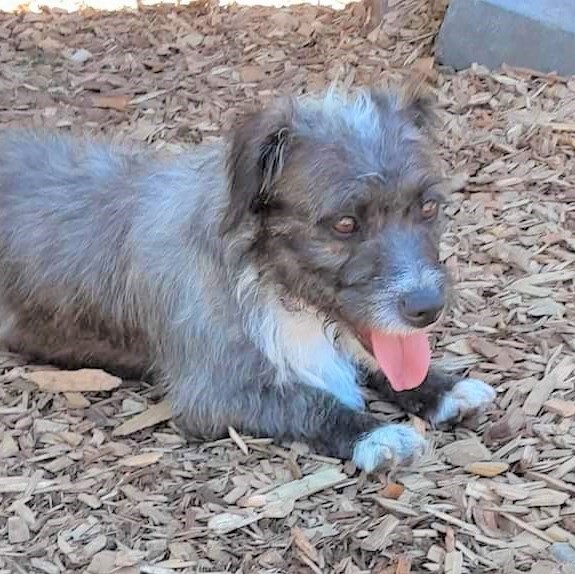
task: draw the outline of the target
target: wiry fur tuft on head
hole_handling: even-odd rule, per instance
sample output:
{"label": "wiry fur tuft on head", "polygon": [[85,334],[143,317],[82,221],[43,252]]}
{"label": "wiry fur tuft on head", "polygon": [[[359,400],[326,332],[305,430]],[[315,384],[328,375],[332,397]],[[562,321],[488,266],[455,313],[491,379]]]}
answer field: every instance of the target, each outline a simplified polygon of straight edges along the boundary
{"label": "wiry fur tuft on head", "polygon": [[247,216],[261,212],[273,205],[273,184],[281,174],[285,162],[285,158],[291,139],[292,104],[288,99],[275,106],[249,114],[233,132],[227,164],[230,189],[230,201],[222,223],[222,232],[227,232],[234,228]]}
{"label": "wiry fur tuft on head", "polygon": [[371,97],[380,107],[381,111],[388,115],[394,113],[402,113],[419,129],[423,131],[428,135],[433,135],[433,130],[439,125],[439,118],[437,114],[437,100],[425,77],[420,74],[411,74],[392,89],[371,88]]}

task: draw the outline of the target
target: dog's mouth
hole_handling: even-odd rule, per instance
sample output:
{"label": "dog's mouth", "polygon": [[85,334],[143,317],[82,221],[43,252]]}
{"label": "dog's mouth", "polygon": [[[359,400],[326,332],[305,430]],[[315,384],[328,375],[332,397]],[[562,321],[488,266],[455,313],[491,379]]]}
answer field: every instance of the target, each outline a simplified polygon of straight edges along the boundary
{"label": "dog's mouth", "polygon": [[409,333],[394,333],[371,329],[363,329],[356,332],[356,337],[368,353],[373,357],[395,391],[399,392],[414,389],[423,383],[429,371],[431,358],[431,350],[427,333],[423,329]]}
{"label": "dog's mouth", "polygon": [[[346,326],[364,349],[375,361],[388,380],[393,389],[398,392],[411,390],[422,384],[428,374],[431,360],[431,350],[427,333],[422,329],[405,332],[394,332],[371,328],[359,328],[347,321],[339,313],[339,321]],[[283,305],[288,311],[295,312],[305,310],[307,306],[303,301],[285,295],[281,300]]]}

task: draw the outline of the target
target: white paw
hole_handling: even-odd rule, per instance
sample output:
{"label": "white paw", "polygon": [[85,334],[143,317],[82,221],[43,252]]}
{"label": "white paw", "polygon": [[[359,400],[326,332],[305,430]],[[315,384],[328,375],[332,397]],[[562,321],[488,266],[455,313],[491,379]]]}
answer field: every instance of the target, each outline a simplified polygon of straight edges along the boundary
{"label": "white paw", "polygon": [[494,399],[496,394],[493,388],[489,385],[477,379],[464,379],[455,384],[453,388],[441,401],[434,415],[430,417],[430,422],[434,424],[439,424],[454,420],[460,420],[471,414],[482,412]]}
{"label": "white paw", "polygon": [[426,441],[415,429],[407,425],[397,424],[390,424],[378,428],[366,434],[356,442],[353,452],[353,461],[357,467],[369,473],[379,468],[396,464],[405,464],[422,455],[426,447]]}

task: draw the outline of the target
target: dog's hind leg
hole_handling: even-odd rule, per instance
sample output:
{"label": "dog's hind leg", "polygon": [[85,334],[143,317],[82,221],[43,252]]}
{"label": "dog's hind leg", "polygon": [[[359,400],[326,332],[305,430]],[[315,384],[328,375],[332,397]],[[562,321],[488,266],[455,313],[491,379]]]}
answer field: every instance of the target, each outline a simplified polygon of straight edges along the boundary
{"label": "dog's hind leg", "polygon": [[35,364],[49,364],[65,369],[96,368],[104,369],[114,375],[128,379],[151,379],[149,352],[142,336],[138,333],[121,332],[103,328],[103,323],[88,319],[85,314],[77,313],[59,314],[52,312],[48,312],[40,307],[27,307],[24,302],[12,300],[11,305],[0,296],[0,348],[22,355],[24,359]]}
{"label": "dog's hind leg", "polygon": [[384,424],[373,416],[347,407],[327,392],[305,385],[295,385],[286,389],[271,385],[259,390],[247,389],[225,399],[206,396],[199,397],[178,420],[191,435],[205,435],[205,429],[211,429],[211,437],[225,436],[230,425],[242,433],[260,437],[270,437],[278,440],[306,442],[320,454],[354,461],[358,468],[370,472],[382,467],[398,464],[406,464],[419,457],[425,449],[425,440],[412,426],[400,424]]}
{"label": "dog's hind leg", "polygon": [[470,378],[462,379],[452,376],[433,368],[419,387],[409,391],[397,392],[393,390],[383,374],[377,373],[367,375],[366,381],[367,385],[375,389],[384,399],[396,404],[409,413],[415,414],[435,425],[445,423],[456,422],[466,417],[483,411],[491,404],[495,396],[495,392],[491,386],[479,380]]}

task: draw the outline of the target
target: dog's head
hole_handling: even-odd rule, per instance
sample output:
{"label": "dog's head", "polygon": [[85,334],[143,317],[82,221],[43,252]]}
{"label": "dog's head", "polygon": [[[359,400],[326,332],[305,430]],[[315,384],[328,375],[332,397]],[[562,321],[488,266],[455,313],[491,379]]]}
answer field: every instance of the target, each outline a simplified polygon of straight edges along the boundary
{"label": "dog's head", "polygon": [[441,221],[442,181],[435,171],[431,140],[427,135],[434,114],[428,98],[420,89],[404,88],[396,91],[370,90],[351,97],[331,90],[324,97],[285,101],[250,116],[233,133],[228,160],[230,199],[222,230],[246,246],[246,252],[256,267],[262,284],[281,290],[281,295],[321,311],[323,315],[352,331],[365,349],[376,358],[396,390],[415,387],[429,363],[429,346],[423,330],[437,321],[446,303],[447,274],[438,257]]}

